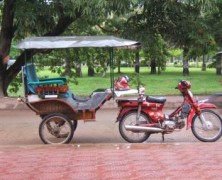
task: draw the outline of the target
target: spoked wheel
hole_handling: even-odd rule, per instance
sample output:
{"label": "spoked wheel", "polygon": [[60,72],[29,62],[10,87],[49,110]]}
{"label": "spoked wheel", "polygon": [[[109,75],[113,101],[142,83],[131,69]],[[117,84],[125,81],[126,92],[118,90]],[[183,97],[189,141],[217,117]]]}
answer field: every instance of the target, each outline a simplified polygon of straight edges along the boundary
{"label": "spoked wheel", "polygon": [[[76,127],[77,129],[78,121],[77,120],[71,120],[71,122],[73,126],[73,130],[75,133]],[[42,115],[40,116],[43,121],[44,117],[48,116],[46,115]]]}
{"label": "spoked wheel", "polygon": [[65,116],[62,114],[55,113],[45,116],[41,123],[39,127],[39,135],[42,141],[46,144],[63,144],[68,143],[72,140],[74,131],[72,122]]}
{"label": "spoked wheel", "polygon": [[[134,112],[130,112],[125,115],[124,116],[122,120],[120,120],[119,126],[119,130],[122,137],[127,141],[131,143],[140,143],[145,141],[149,138],[150,134],[151,133],[142,132],[128,131],[125,129],[125,125],[136,125],[136,121],[137,113],[135,110]],[[149,124],[149,120],[147,116],[145,114],[141,113],[139,119],[139,123],[142,124]]]}
{"label": "spoked wheel", "polygon": [[194,116],[191,129],[195,137],[199,140],[205,142],[212,142],[216,141],[221,137],[222,133],[222,121],[219,115],[214,112],[215,111],[207,110],[202,110],[201,114],[201,118],[200,118],[196,115]]}

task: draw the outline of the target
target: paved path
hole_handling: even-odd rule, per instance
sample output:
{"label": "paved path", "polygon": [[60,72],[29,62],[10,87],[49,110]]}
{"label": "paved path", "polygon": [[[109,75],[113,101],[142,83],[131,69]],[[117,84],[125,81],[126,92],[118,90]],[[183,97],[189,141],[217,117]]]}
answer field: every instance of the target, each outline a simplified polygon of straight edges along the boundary
{"label": "paved path", "polygon": [[169,143],[165,144],[113,144],[81,145],[67,145],[53,146],[49,145],[37,146],[18,146],[0,147],[0,180],[23,180],[27,179],[38,180],[59,180],[63,179],[78,180],[120,180],[127,179],[132,180],[155,179],[167,179],[171,180],[184,179],[193,179],[220,180],[222,176],[222,156],[221,143]]}

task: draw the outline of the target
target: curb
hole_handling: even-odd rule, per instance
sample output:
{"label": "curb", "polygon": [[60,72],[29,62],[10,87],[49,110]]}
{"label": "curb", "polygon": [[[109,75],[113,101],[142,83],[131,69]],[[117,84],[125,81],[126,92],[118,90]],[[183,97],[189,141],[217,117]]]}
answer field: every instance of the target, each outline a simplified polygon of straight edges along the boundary
{"label": "curb", "polygon": [[[11,110],[15,109],[19,110],[23,110],[30,109],[23,103],[18,103],[17,101],[17,97],[2,97],[4,98],[0,98],[0,110]],[[164,108],[169,109],[173,109],[179,106],[180,106],[183,101],[183,97],[181,96],[165,96],[167,100],[165,104]],[[118,98],[114,99],[112,99],[106,102],[102,107],[102,109],[114,108],[118,108],[116,101]],[[206,99],[209,97],[207,96],[197,96],[197,99],[200,100]],[[133,98],[138,98],[134,96]],[[157,95],[156,97],[158,97]],[[127,98],[126,96],[125,98]],[[132,98],[131,96],[130,98]]]}

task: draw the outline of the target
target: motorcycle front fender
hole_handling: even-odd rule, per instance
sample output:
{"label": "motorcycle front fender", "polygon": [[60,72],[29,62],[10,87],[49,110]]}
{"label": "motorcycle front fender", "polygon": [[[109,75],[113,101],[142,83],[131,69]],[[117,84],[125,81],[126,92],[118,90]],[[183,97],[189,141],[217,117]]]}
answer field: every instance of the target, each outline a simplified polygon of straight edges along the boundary
{"label": "motorcycle front fender", "polygon": [[198,103],[199,108],[202,109],[216,108],[217,108],[217,106],[211,103]]}
{"label": "motorcycle front fender", "polygon": [[[194,107],[191,109],[189,114],[187,118],[187,129],[189,129],[191,127],[193,118],[195,115],[196,114],[198,114],[197,111],[200,111],[200,114],[202,109],[208,109],[217,108],[214,104],[208,103],[204,103],[200,102],[202,103],[198,103],[196,109]],[[201,110],[197,110],[198,109],[199,109]]]}

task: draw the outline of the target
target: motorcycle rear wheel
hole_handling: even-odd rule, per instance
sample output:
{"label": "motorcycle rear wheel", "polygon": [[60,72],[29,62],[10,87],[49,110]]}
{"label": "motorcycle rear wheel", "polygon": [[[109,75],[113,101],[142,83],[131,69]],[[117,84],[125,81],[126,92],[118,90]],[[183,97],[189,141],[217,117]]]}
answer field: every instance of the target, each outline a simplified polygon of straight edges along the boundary
{"label": "motorcycle rear wheel", "polygon": [[206,121],[206,126],[208,127],[204,127],[204,126],[198,116],[199,115],[196,115],[193,117],[191,129],[192,129],[192,132],[197,139],[203,142],[214,142],[218,140],[222,135],[222,121],[219,115],[213,111],[211,110],[205,109],[203,110],[202,110],[201,114],[204,118]]}
{"label": "motorcycle rear wheel", "polygon": [[[130,143],[141,143],[145,141],[149,138],[150,134],[151,133],[142,132],[138,132],[128,131],[125,129],[125,125],[136,125],[136,120],[137,112],[135,111],[132,112],[128,112],[126,115],[125,113],[124,117],[120,120],[119,125],[119,131],[123,139]],[[147,124],[149,124],[149,120],[147,116],[143,113],[141,113],[139,119],[140,123]]]}
{"label": "motorcycle rear wheel", "polygon": [[59,113],[53,113],[44,117],[39,127],[39,135],[42,141],[46,144],[63,144],[68,143],[72,140],[74,131],[72,122],[64,115]]}

